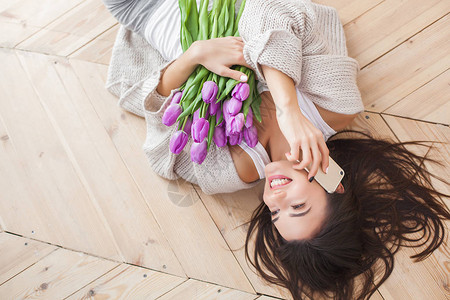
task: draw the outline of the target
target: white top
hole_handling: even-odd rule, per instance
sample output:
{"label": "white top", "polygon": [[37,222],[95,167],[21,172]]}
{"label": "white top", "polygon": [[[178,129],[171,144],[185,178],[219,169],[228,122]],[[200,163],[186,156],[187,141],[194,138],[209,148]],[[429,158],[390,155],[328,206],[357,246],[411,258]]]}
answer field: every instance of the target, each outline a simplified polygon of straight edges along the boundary
{"label": "white top", "polygon": [[[178,0],[165,0],[157,9],[148,22],[145,29],[145,38],[153,48],[157,49],[166,61],[171,61],[177,58],[183,53],[180,41],[180,33],[181,17],[178,4]],[[308,98],[306,94],[301,92],[297,87],[297,96],[300,109],[304,116],[310,121],[323,133],[325,141],[336,132],[323,120],[313,102]],[[252,159],[258,172],[260,179],[265,178],[264,169],[265,165],[271,162],[269,157],[266,151],[259,141],[254,148],[250,148],[244,141],[239,145]],[[266,85],[259,83],[257,88],[259,93],[269,90]],[[212,6],[212,1],[210,1],[209,11]],[[198,8],[201,0],[197,0]]]}
{"label": "white top", "polygon": [[[152,15],[146,26],[144,32],[145,38],[153,48],[157,49],[165,60],[170,61],[173,59],[177,58],[183,53],[180,41],[181,16],[178,4],[178,0],[165,0]],[[208,11],[212,9],[213,1],[209,1]],[[200,7],[200,0],[196,0],[197,4],[197,7]]]}

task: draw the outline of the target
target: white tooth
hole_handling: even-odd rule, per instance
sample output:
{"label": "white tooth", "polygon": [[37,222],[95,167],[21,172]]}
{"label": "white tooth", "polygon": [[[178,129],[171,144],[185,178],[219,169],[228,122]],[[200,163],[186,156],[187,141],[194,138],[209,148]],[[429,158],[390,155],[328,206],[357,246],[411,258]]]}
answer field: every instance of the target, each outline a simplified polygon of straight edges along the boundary
{"label": "white tooth", "polygon": [[290,181],[289,179],[274,179],[270,184],[271,188],[272,187],[280,185],[283,185]]}

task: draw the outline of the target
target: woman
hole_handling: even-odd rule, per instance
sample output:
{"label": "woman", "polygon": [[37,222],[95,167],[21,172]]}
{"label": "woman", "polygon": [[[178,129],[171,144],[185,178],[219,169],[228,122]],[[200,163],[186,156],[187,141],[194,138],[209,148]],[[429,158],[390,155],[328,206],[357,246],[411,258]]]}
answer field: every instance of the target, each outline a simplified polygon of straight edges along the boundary
{"label": "woman", "polygon": [[[398,246],[416,229],[431,233],[431,242],[416,258],[423,259],[443,242],[443,224],[439,218],[450,219],[450,212],[438,198],[442,195],[432,190],[419,158],[408,152],[401,145],[370,139],[344,139],[327,142],[333,157],[347,173],[336,193],[327,194],[313,178],[320,166],[326,173],[329,153],[325,141],[348,124],[363,108],[356,82],[357,62],[347,56],[342,26],[334,9],[304,1],[248,1],[238,27],[242,38],[229,37],[196,42],[182,54],[179,38],[180,17],[177,1],[104,0],[107,7],[123,25],[118,33],[109,70],[107,88],[120,98],[119,106],[146,118],[147,136],[143,147],[153,171],[168,179],[182,178],[199,185],[206,194],[229,192],[252,187],[266,177],[263,202],[252,217],[246,244],[255,233],[256,247],[252,258],[247,248],[247,255],[264,279],[287,287],[295,298],[302,298],[301,294],[328,293],[342,299],[352,297],[352,284],[355,277],[361,274],[365,276],[359,296],[368,297],[389,275],[392,269],[392,256]],[[182,153],[175,155],[169,152],[168,143],[177,126],[167,127],[162,124],[161,118],[175,92],[199,64],[220,75],[246,81],[242,74],[229,68],[233,65],[244,65],[253,69],[259,81],[258,89],[262,98],[262,123],[257,125],[259,143],[252,149],[243,141],[241,145],[225,147],[211,147],[204,162],[200,165],[191,162],[189,155],[190,141]],[[374,264],[380,258],[386,266],[380,281],[374,285]],[[309,174],[303,169],[311,163]],[[286,180],[271,180],[277,175]]]}

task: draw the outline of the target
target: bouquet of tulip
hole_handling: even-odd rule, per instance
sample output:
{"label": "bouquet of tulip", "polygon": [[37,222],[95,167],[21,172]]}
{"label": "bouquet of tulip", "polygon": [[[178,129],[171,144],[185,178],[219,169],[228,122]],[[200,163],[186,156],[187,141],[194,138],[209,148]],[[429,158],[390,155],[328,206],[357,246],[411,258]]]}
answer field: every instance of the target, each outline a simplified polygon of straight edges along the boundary
{"label": "bouquet of tulip", "polygon": [[[257,131],[253,123],[253,118],[261,122],[260,109],[261,99],[256,89],[256,82],[253,71],[243,66],[231,67],[247,75],[247,83],[240,82],[229,78],[218,76],[200,65],[181,87],[179,92],[175,93],[161,120],[166,126],[171,126],[177,122],[178,129],[171,138],[169,148],[172,153],[179,154],[187,143],[190,135],[193,141],[190,151],[192,161],[200,164],[204,161],[212,141],[220,148],[228,144],[233,145],[240,144],[244,137],[249,147],[254,147],[258,143]],[[235,18],[235,0],[215,0],[211,12],[208,13],[209,0],[201,0],[199,10],[195,0],[178,0],[181,13],[181,21],[180,38],[183,51],[186,51],[195,40],[203,40],[228,36],[238,36],[238,23],[245,5],[245,0],[241,4],[237,17]]]}

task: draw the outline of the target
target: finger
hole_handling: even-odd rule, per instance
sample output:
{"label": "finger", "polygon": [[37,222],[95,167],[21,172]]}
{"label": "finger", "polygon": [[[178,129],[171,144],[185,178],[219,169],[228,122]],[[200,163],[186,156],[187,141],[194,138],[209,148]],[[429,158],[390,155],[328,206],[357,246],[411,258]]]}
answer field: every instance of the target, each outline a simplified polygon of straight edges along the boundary
{"label": "finger", "polygon": [[247,82],[248,78],[244,73],[228,68],[225,67],[221,73],[220,76],[228,77],[242,82]]}
{"label": "finger", "polygon": [[287,155],[287,159],[290,161],[295,161],[299,159],[300,152],[299,148],[300,149],[298,145],[291,145],[290,153]]}
{"label": "finger", "polygon": [[322,155],[322,170],[326,173],[328,172],[329,162],[329,151],[324,141],[323,140],[320,144],[319,142],[319,148]]}
{"label": "finger", "polygon": [[297,166],[295,167],[298,169],[303,169],[306,167],[308,167],[311,162],[312,156],[310,147],[308,143],[304,143],[306,144],[302,144],[302,159],[301,163]]}
{"label": "finger", "polygon": [[321,159],[321,157],[319,149],[317,145],[313,145],[311,148],[313,155],[313,162],[309,173],[308,178],[314,177],[316,175],[320,165]]}

